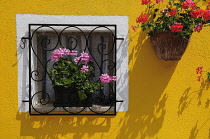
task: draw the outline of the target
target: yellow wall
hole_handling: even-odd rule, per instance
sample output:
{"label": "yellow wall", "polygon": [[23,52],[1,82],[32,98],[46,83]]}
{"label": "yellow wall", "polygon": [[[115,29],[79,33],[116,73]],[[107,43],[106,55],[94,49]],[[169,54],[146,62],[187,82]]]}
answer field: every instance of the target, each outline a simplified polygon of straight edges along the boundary
{"label": "yellow wall", "polygon": [[15,18],[16,14],[38,14],[61,15],[108,15],[129,16],[129,28],[135,23],[135,18],[146,8],[140,4],[140,0],[45,0],[0,0],[0,57],[0,74],[0,139],[27,138],[72,138],[76,139],[83,138],[94,138],[115,139],[139,138],[143,139],[147,138],[172,139],[210,139],[210,94],[209,88],[210,82],[206,80],[206,76],[204,74],[204,81],[198,83],[196,80],[195,68],[203,65],[206,71],[210,71],[210,48],[209,44],[210,40],[210,27],[206,28],[199,33],[194,33],[191,38],[190,43],[182,59],[177,62],[166,62],[160,61],[156,58],[152,49],[150,41],[145,37],[147,33],[140,31],[136,33],[129,29],[129,112],[119,112],[115,117],[79,116],[30,116],[26,113],[18,113],[17,78],[17,68],[16,25]]}

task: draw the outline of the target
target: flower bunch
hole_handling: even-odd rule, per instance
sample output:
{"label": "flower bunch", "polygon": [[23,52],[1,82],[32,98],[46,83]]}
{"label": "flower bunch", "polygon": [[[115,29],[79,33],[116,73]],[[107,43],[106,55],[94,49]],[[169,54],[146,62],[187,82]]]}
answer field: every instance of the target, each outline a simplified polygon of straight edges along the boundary
{"label": "flower bunch", "polygon": [[147,15],[143,14],[139,16],[136,20],[137,23],[146,22],[148,19]]}
{"label": "flower bunch", "polygon": [[195,1],[189,0],[187,0],[181,3],[183,9],[186,9],[195,7],[197,5],[193,2]]}
{"label": "flower bunch", "polygon": [[205,11],[203,15],[204,20],[209,21],[210,19],[210,10],[208,9],[206,10]]}
{"label": "flower bunch", "polygon": [[142,5],[146,5],[151,3],[151,0],[142,0]]}
{"label": "flower bunch", "polygon": [[100,79],[103,85],[105,83],[110,83],[112,81],[116,81],[117,79],[117,77],[115,76],[110,76],[105,73],[106,74],[102,74],[100,77]]}
{"label": "flower bunch", "polygon": [[[203,71],[203,66],[199,66],[201,67],[197,67],[196,70],[196,74],[198,74],[197,79],[197,81],[200,81],[203,74],[203,72],[206,72],[206,71]],[[210,81],[210,72],[207,72],[207,75],[207,76]]]}
{"label": "flower bunch", "polygon": [[178,14],[177,11],[177,9],[172,8],[169,13],[171,15],[169,16],[174,16]]}
{"label": "flower bunch", "polygon": [[190,13],[191,17],[195,18],[202,17],[203,17],[204,11],[205,10],[199,9],[195,9],[197,8],[193,9],[192,9]]}
{"label": "flower bunch", "polygon": [[200,75],[197,77],[197,81],[201,81],[200,80],[202,76],[203,68],[201,65],[201,67],[197,67],[196,70],[196,74]]}
{"label": "flower bunch", "polygon": [[[201,9],[198,5],[199,2],[200,1],[196,2],[192,0],[180,0],[178,1],[174,0],[170,0],[168,1],[168,5],[163,9],[162,10],[158,7],[160,2],[163,2],[163,0],[156,0],[156,4],[149,0],[142,0],[142,5],[146,5],[149,7],[146,9],[150,11],[140,14],[138,18],[137,16],[136,23],[141,23],[141,25],[133,26],[132,27],[133,30],[136,31],[136,28],[141,27],[143,31],[148,30],[148,36],[151,36],[154,32],[159,30],[164,31],[169,31],[174,32],[175,36],[180,35],[185,39],[189,39],[190,35],[194,32],[199,32],[201,31],[203,26],[205,26],[209,25],[210,21],[210,9],[208,9],[209,6],[209,2],[206,9]],[[151,13],[152,9],[153,10],[153,14],[148,14],[146,13]],[[201,0],[204,1],[206,0]]]}
{"label": "flower bunch", "polygon": [[183,28],[182,23],[174,23],[174,24],[170,26],[171,33],[172,32],[181,32]]}
{"label": "flower bunch", "polygon": [[202,29],[203,25],[204,24],[200,23],[199,24],[195,26],[194,31],[195,32],[200,32]]}
{"label": "flower bunch", "polygon": [[85,52],[78,54],[78,52],[74,50],[70,51],[69,49],[64,48],[61,48],[54,50],[51,57],[51,61],[55,61],[53,68],[51,68],[49,72],[49,76],[52,81],[53,86],[62,86],[66,88],[76,88],[79,94],[81,100],[85,99],[87,93],[94,93],[97,89],[102,88],[106,83],[110,83],[112,81],[116,81],[116,76],[110,76],[106,74],[102,74],[100,77],[100,81],[98,82],[93,82],[93,78],[95,77],[95,72],[94,66],[93,59],[91,55]]}
{"label": "flower bunch", "polygon": [[53,51],[51,58],[52,61],[58,61],[58,59],[66,55],[78,55],[78,52],[73,50],[73,51],[68,50],[70,49],[62,48],[58,48],[60,49],[55,49],[57,50]]}
{"label": "flower bunch", "polygon": [[[78,55],[78,51],[73,50],[73,51],[68,50],[70,49],[62,48],[58,48],[60,49],[55,49],[57,50],[53,51],[51,58],[52,61],[57,61],[64,56],[69,55],[75,56]],[[82,51],[81,56],[77,57],[74,58],[75,63],[78,64],[80,61],[83,64],[87,64],[90,61],[92,61],[92,59],[90,55],[87,53],[83,52]],[[86,72],[89,71],[89,66],[83,65],[82,65],[81,70],[82,72]]]}
{"label": "flower bunch", "polygon": [[93,61],[92,57],[90,57],[92,56],[87,53],[83,52],[82,52],[80,56],[75,58],[74,60],[76,64],[77,63],[82,62],[82,64],[86,64],[90,61]]}

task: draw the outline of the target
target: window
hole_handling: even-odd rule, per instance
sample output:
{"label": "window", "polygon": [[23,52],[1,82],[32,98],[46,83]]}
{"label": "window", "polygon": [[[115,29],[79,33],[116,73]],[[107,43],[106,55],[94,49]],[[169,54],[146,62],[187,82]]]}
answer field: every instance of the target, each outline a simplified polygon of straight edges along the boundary
{"label": "window", "polygon": [[[37,66],[38,80],[40,81],[38,84],[38,90],[43,90],[44,92],[49,91],[50,95],[51,101],[53,101],[54,97],[53,89],[51,81],[46,73],[45,69],[43,68],[42,63],[45,64],[48,60],[47,70],[48,72],[51,67],[52,69],[52,64],[50,64],[55,62],[49,62],[53,50],[58,48],[66,48],[70,50],[76,50],[80,53],[84,51],[90,51],[97,63],[98,64],[94,63],[94,67],[96,67],[95,72],[97,78],[101,75],[99,67],[102,68],[102,73],[107,73],[111,76],[115,74],[115,67],[116,63],[113,61],[117,61],[115,59],[115,50],[114,37],[113,37],[111,32],[107,30],[96,31],[92,32],[92,33],[89,31],[85,33],[84,34],[78,31],[73,30],[73,33],[70,29],[69,31],[63,32],[59,42],[58,44],[58,37],[55,33],[51,32],[37,31],[36,35],[37,40],[33,40],[38,42],[36,47],[37,51],[37,55],[40,60],[36,61],[37,62]],[[103,94],[108,97],[113,97],[110,90],[109,92],[108,86],[106,86]],[[85,38],[91,33],[91,36],[88,37],[88,40]],[[32,77],[36,78],[35,73],[35,71]],[[43,93],[42,98],[46,98],[46,97]],[[95,96],[100,93],[99,92],[94,94]],[[110,86],[113,86],[113,82],[112,85]]]}
{"label": "window", "polygon": [[[53,107],[54,98],[54,94],[51,83],[50,79],[47,73],[49,69],[53,65],[52,61],[49,61],[52,51],[56,48],[63,47],[67,48],[71,50],[76,50],[80,52],[87,51],[92,54],[95,60],[94,64],[96,68],[95,72],[97,77],[95,78],[97,79],[101,73],[100,69],[101,67],[102,72],[111,75],[116,75],[117,68],[116,65],[116,52],[117,54],[116,43],[117,40],[116,35],[116,25],[92,25],[94,26],[86,25],[77,25],[51,24],[53,25],[45,24],[29,24],[29,44],[24,44],[26,45],[33,46],[28,48],[29,49],[29,53],[28,57],[29,61],[29,75],[28,75],[31,80],[29,80],[29,100],[33,100],[29,108],[29,112],[32,114],[46,114],[58,112],[64,113],[65,112],[72,114],[88,114],[92,112],[96,114],[115,114],[117,109],[116,104],[112,104],[113,100],[116,100],[116,83],[112,83],[104,88],[97,91],[93,94],[92,98],[94,98],[93,106],[89,108],[81,107]],[[123,88],[127,89],[127,86]]]}

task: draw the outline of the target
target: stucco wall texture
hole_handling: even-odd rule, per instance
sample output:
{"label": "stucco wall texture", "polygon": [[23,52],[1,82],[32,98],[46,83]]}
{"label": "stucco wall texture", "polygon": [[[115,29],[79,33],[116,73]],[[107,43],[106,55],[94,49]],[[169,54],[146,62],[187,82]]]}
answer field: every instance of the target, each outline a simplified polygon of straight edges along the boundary
{"label": "stucco wall texture", "polygon": [[[135,19],[146,7],[141,5],[139,0],[75,0],[77,1],[69,0],[49,0],[0,0],[0,39],[0,62],[1,66],[0,71],[0,101],[0,111],[1,115],[0,122],[0,138],[4,139],[27,138],[44,138],[49,139],[54,138],[71,139],[87,138],[120,139],[133,139],[137,138],[144,139],[150,138],[159,139],[210,139],[210,81],[206,80],[205,73],[201,82],[196,81],[197,76],[194,69],[198,66],[204,66],[205,71],[210,71],[210,48],[209,44],[210,40],[210,28],[206,27],[199,33],[194,33],[191,38],[187,50],[180,61],[165,62],[157,59],[152,49],[150,41],[146,36],[146,33],[140,30],[133,32],[130,26],[135,25]],[[17,57],[16,36],[16,24],[15,20],[16,14],[38,14],[61,15],[89,15],[128,16],[129,20],[129,107],[128,112],[120,112],[115,116],[110,117],[90,116],[30,116],[26,113],[18,113],[17,78],[17,67],[18,61]]]}

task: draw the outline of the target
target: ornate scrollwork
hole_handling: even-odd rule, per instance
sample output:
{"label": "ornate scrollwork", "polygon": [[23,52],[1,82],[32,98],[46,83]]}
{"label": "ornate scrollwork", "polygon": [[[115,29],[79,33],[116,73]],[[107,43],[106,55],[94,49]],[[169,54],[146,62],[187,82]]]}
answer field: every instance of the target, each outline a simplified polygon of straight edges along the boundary
{"label": "ornate scrollwork", "polygon": [[[75,30],[84,38],[85,42],[83,44],[82,51],[87,52],[91,55],[96,66],[98,71],[101,75],[105,71],[112,72],[113,77],[116,73],[116,61],[115,57],[116,53],[116,40],[115,33],[109,27],[112,25],[102,25],[94,26],[92,30],[88,32],[83,30],[79,25],[51,25],[53,24],[35,25],[28,25],[31,26],[36,27],[31,33],[29,46],[31,51],[30,55],[34,55],[37,66],[39,63],[39,70],[33,65],[28,65],[36,68],[31,68],[29,72],[31,80],[38,82],[44,81],[49,78],[51,80],[49,76],[49,67],[56,68],[56,64],[49,61],[51,61],[47,55],[44,61],[44,57],[40,57],[40,55],[37,50],[36,46],[33,45],[37,43],[32,43],[36,37],[35,33],[41,34],[43,29],[50,30],[56,40],[53,41],[46,36],[43,35],[43,37],[40,42],[41,50],[40,50],[42,54],[48,55],[52,53],[52,51],[58,48],[63,47],[65,48],[69,44],[71,46],[70,50],[77,50],[80,46],[79,42],[75,36],[67,35],[70,32],[74,32]],[[109,85],[104,89],[100,89],[96,92],[100,92],[98,96],[92,98],[92,103],[93,103],[92,107],[86,106],[88,107],[54,107],[52,104],[51,97],[49,90],[42,89],[32,95],[30,105],[32,109],[36,112],[40,114],[55,114],[57,109],[61,109],[67,114],[85,114],[83,113],[86,109],[93,114],[105,114],[111,111],[116,115],[116,88],[115,83]],[[106,30],[106,32],[109,32],[109,41],[112,41],[111,45],[103,42],[100,43],[95,47],[90,48],[90,42],[91,36],[94,36],[94,33],[102,30]],[[52,105],[48,109],[42,111],[41,106],[45,106],[48,105]],[[20,48],[25,49],[25,43],[24,39],[21,39],[24,45],[24,46]],[[109,91],[111,95],[107,95],[104,90]],[[95,82],[99,81],[99,77],[95,77]],[[94,54],[90,49],[95,49]],[[100,60],[99,60],[98,54],[101,55]],[[57,26],[60,29],[56,29]],[[31,93],[31,90],[28,91]],[[62,39],[66,39],[65,41]],[[65,36],[66,38],[62,37]]]}
{"label": "ornate scrollwork", "polygon": [[26,43],[26,39],[30,39],[26,37],[22,37],[21,40],[20,48],[23,49],[25,49]]}
{"label": "ornate scrollwork", "polygon": [[[32,96],[31,101],[31,106],[33,109],[35,111],[41,114],[47,114],[51,112],[55,109],[55,107],[49,108],[48,109],[43,111],[44,110],[42,110],[40,105],[45,105],[49,104],[50,100],[50,97],[48,93],[42,91],[38,91],[40,92],[37,92]],[[42,98],[39,96],[43,95],[44,93],[46,97],[47,96],[46,98]]]}

